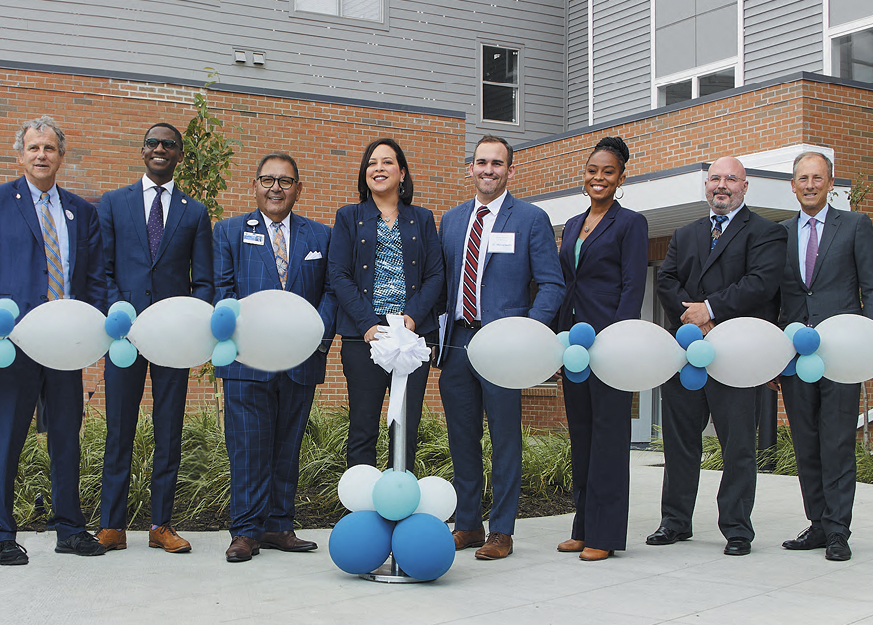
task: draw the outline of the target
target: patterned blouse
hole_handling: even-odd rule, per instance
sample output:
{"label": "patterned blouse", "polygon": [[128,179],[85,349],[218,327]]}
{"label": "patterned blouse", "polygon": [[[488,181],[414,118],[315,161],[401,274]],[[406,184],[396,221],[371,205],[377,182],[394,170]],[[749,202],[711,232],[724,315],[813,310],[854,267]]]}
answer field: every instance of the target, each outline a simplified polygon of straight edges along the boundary
{"label": "patterned blouse", "polygon": [[380,218],[377,223],[376,254],[374,276],[373,308],[377,315],[394,314],[401,314],[405,308],[406,297],[405,274],[403,264],[403,251],[399,225],[399,218],[394,221],[393,226],[389,228],[386,222]]}

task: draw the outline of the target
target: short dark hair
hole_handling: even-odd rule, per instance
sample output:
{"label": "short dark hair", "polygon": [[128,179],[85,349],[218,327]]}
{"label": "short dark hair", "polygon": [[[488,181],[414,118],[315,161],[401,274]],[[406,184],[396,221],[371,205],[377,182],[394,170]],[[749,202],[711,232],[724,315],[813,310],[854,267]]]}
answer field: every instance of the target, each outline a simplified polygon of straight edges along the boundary
{"label": "short dark hair", "polygon": [[358,188],[360,200],[362,202],[366,201],[371,193],[367,183],[367,178],[366,173],[369,163],[370,158],[377,147],[381,145],[385,145],[391,148],[395,153],[398,165],[401,169],[405,170],[405,177],[401,185],[402,190],[399,194],[399,198],[404,204],[411,205],[414,194],[414,186],[412,178],[404,152],[397,142],[391,138],[380,138],[370,143],[365,150],[360,165],[358,179]]}
{"label": "short dark hair", "polygon": [[620,164],[620,173],[624,173],[626,164],[628,162],[630,154],[627,146],[621,137],[607,137],[600,140],[595,147],[588,159],[599,151],[608,151],[616,157]]}
{"label": "short dark hair", "polygon": [[256,172],[256,178],[260,176],[263,166],[267,161],[275,159],[290,163],[294,170],[294,177],[299,183],[300,179],[298,167],[296,161],[288,154],[284,152],[273,152],[266,155],[259,161]]}
{"label": "short dark hair", "polygon": [[475,161],[475,154],[478,147],[484,143],[501,143],[506,149],[508,154],[507,163],[506,162],[507,167],[511,166],[513,162],[513,147],[503,138],[488,134],[482,137],[477,143],[474,149],[473,157]]}
{"label": "short dark hair", "polygon": [[796,177],[796,173],[797,167],[801,161],[811,157],[820,157],[826,164],[830,179],[834,178],[834,169],[833,162],[823,153],[816,151],[804,151],[795,158],[792,168],[792,177]]}
{"label": "short dark hair", "polygon": [[157,127],[161,127],[166,128],[170,130],[174,133],[176,140],[179,146],[180,150],[184,151],[184,144],[182,136],[179,130],[171,124],[163,122],[159,122],[151,126],[146,132],[143,139],[143,144],[151,130]]}

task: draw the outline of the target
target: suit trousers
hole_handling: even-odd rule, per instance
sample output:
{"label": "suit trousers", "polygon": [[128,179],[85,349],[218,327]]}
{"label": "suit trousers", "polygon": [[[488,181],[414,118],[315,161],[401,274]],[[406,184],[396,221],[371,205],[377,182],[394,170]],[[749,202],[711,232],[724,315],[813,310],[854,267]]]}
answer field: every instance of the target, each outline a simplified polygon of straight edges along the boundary
{"label": "suit trousers", "polygon": [[150,363],[139,354],[131,367],[121,368],[114,365],[109,358],[105,359],[106,419],[107,433],[104,460],[101,500],[101,527],[119,529],[127,527],[127,504],[130,485],[132,452],[147,371],[150,367],[153,402],[152,418],[154,434],[154,451],[151,481],[151,524],[158,525],[169,523],[172,517],[177,478],[181,457],[181,440],[188,385],[189,370],[164,367]]}
{"label": "suit trousers", "polygon": [[269,382],[224,379],[225,409],[225,436],[230,465],[231,481],[230,511],[232,536],[241,535],[260,540],[264,532],[278,532],[293,529],[294,507],[298,481],[300,448],[315,394],[315,385],[303,385],[293,382],[285,372],[279,372]]}
{"label": "suit trousers", "polygon": [[[349,407],[349,430],[347,448],[347,463],[349,467],[361,464],[376,466],[376,445],[385,394],[391,384],[391,376],[370,358],[370,345],[361,338],[347,338],[342,339],[341,356],[343,371],[347,383]],[[406,468],[411,471],[414,466],[419,426],[430,366],[428,361],[407,377],[406,405]],[[390,439],[388,467],[393,466],[393,429],[389,433]]]}
{"label": "suit trousers", "polygon": [[710,377],[703,389],[695,391],[684,389],[677,374],[662,385],[663,431],[665,466],[661,506],[662,516],[661,525],[679,532],[690,532],[692,528],[692,517],[698,489],[702,448],[702,432],[706,427],[710,414],[721,446],[724,465],[717,499],[719,515],[718,526],[725,538],[744,538],[752,541],[754,534],[750,518],[754,503],[757,471],[756,456],[756,388],[736,388],[726,386]]}
{"label": "suit trousers", "polygon": [[453,483],[458,501],[455,516],[455,529],[471,531],[482,527],[483,460],[482,456],[483,414],[487,416],[492,447],[491,469],[493,502],[489,518],[489,531],[513,535],[520,493],[522,469],[521,390],[501,388],[483,379],[472,367],[467,356],[466,347],[476,331],[457,327],[453,331],[450,345],[445,348],[439,386],[446,419],[447,430],[454,471]]}
{"label": "suit trousers", "polygon": [[629,503],[631,421],[632,393],[618,390],[608,386],[592,374],[582,383],[569,382],[565,377],[562,385],[570,438],[573,479],[573,496],[576,509],[571,536],[575,540],[584,540],[587,546],[605,551],[626,549]]}
{"label": "suit trousers", "polygon": [[17,529],[13,515],[14,501],[14,485],[21,453],[25,443],[40,391],[44,391],[47,420],[47,444],[51,462],[52,504],[52,516],[48,521],[48,527],[56,530],[58,540],[64,540],[85,529],[85,521],[80,507],[79,488],[80,453],[79,440],[83,411],[82,371],[59,371],[42,366],[35,362],[16,346],[15,361],[8,367],[0,370],[0,477],[2,504],[0,508],[0,540],[14,540]]}
{"label": "suit trousers", "polygon": [[806,515],[813,525],[821,527],[827,534],[837,533],[849,538],[856,481],[856,435],[861,384],[842,384],[823,378],[819,382],[807,383],[794,376],[782,376],[780,380],[795,451],[799,478]]}

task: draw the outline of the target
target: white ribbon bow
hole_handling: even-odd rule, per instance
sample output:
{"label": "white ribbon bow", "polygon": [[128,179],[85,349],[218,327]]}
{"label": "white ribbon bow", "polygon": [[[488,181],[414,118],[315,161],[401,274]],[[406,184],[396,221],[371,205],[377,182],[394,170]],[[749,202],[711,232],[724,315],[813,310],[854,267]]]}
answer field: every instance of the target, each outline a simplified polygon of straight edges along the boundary
{"label": "white ribbon bow", "polygon": [[379,326],[374,340],[370,342],[372,360],[392,375],[392,379],[387,416],[388,426],[400,418],[406,393],[407,377],[430,358],[430,350],[427,346],[424,339],[405,327],[403,315],[387,315],[388,326]]}

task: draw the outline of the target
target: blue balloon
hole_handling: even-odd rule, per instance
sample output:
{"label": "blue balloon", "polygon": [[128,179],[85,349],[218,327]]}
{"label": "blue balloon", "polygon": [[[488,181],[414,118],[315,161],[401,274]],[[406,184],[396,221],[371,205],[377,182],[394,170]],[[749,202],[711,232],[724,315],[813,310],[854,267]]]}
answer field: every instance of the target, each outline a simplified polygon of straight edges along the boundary
{"label": "blue balloon", "polygon": [[108,315],[118,311],[119,312],[126,312],[131,322],[135,321],[137,315],[136,310],[132,304],[124,300],[118,300],[109,307]]}
{"label": "blue balloon", "polygon": [[110,359],[114,365],[120,368],[126,368],[132,365],[135,361],[138,354],[137,349],[126,339],[115,340],[110,344],[109,353]]}
{"label": "blue balloon", "polygon": [[796,366],[797,360],[800,356],[795,356],[786,366],[781,375],[786,376],[792,376],[796,374]]}
{"label": "blue balloon", "polygon": [[0,309],[6,310],[12,313],[14,319],[17,319],[20,313],[19,307],[12,299],[6,298],[2,298],[0,301]]}
{"label": "blue balloon", "polygon": [[581,322],[576,324],[569,330],[569,338],[571,345],[580,345],[586,349],[590,348],[595,339],[595,332],[593,328],[589,323]]}
{"label": "blue balloon", "polygon": [[703,336],[702,332],[699,327],[693,324],[684,324],[677,330],[676,337],[677,341],[683,349],[687,349],[691,343],[697,340],[701,340]]}
{"label": "blue balloon", "polygon": [[216,310],[223,307],[229,308],[233,313],[235,317],[238,317],[240,313],[240,304],[239,300],[232,298],[227,298],[218,302],[215,306]]}
{"label": "blue balloon", "polygon": [[589,366],[590,358],[588,350],[584,347],[578,344],[573,344],[564,350],[563,357],[563,362],[565,370],[578,373],[582,371]]}
{"label": "blue balloon", "polygon": [[824,363],[820,356],[816,354],[811,354],[807,355],[802,355],[797,358],[796,367],[796,374],[803,382],[812,383],[819,381],[823,377],[825,369]]}
{"label": "blue balloon", "polygon": [[421,494],[417,479],[411,472],[392,470],[384,473],[375,484],[373,491],[373,501],[376,511],[384,518],[393,521],[398,521],[411,515],[419,505]]}
{"label": "blue balloon", "polygon": [[455,557],[455,546],[453,536],[447,525],[431,514],[417,513],[399,522],[394,529],[391,545],[393,554],[398,565],[406,574],[416,579],[427,581],[434,580],[446,573],[452,565]]}
{"label": "blue balloon", "polygon": [[329,540],[329,553],[336,566],[347,573],[358,575],[370,572],[382,565],[391,553],[391,537],[395,524],[384,519],[376,511],[356,511],[340,519],[331,532]]}
{"label": "blue balloon", "polygon": [[10,310],[0,309],[0,337],[6,337],[13,331],[15,324],[15,318]]}
{"label": "blue balloon", "polygon": [[233,340],[228,340],[217,343],[213,351],[212,360],[212,364],[217,367],[230,365],[237,358],[238,352],[236,344]]}
{"label": "blue balloon", "polygon": [[686,364],[680,371],[680,380],[684,388],[694,391],[702,389],[705,385],[708,379],[708,375],[705,369],[696,367],[690,364]]}
{"label": "blue balloon", "polygon": [[105,330],[108,335],[115,340],[119,340],[125,337],[128,333],[131,327],[131,319],[126,311],[116,310],[109,313],[104,324]]}
{"label": "blue balloon", "polygon": [[590,366],[579,372],[575,372],[564,369],[564,377],[568,380],[575,383],[581,383],[588,379],[590,375],[591,371]]}
{"label": "blue balloon", "polygon": [[216,339],[220,341],[226,341],[230,339],[235,330],[237,316],[229,306],[222,306],[215,308],[210,321],[211,330]]}
{"label": "blue balloon", "polygon": [[569,347],[571,343],[570,344],[569,331],[562,331],[556,335],[565,348]]}
{"label": "blue balloon", "polygon": [[806,327],[805,325],[799,322],[791,322],[784,330],[785,335],[793,342],[794,334],[800,329]]}
{"label": "blue balloon", "polygon": [[15,358],[15,348],[13,343],[9,339],[5,338],[0,341],[0,368],[5,368],[11,365]]}
{"label": "blue balloon", "polygon": [[689,363],[698,368],[703,368],[712,363],[715,353],[713,346],[705,340],[695,340],[686,349],[686,357]]}
{"label": "blue balloon", "polygon": [[817,350],[820,345],[821,340],[819,334],[814,328],[808,327],[802,327],[795,332],[793,338],[793,342],[796,350],[800,355],[804,356],[812,354]]}

